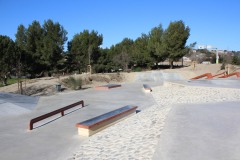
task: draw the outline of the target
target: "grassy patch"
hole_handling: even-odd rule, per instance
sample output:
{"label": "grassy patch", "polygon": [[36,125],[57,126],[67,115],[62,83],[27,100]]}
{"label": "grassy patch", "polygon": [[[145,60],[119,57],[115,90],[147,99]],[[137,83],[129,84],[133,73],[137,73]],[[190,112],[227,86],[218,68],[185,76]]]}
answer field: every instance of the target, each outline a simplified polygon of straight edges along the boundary
{"label": "grassy patch", "polygon": [[[13,78],[9,79],[8,77],[7,81],[7,85],[9,85],[14,84],[18,82],[18,78]],[[5,86],[3,85],[1,81],[0,86],[1,87]],[[19,79],[20,81],[24,81],[26,79]]]}

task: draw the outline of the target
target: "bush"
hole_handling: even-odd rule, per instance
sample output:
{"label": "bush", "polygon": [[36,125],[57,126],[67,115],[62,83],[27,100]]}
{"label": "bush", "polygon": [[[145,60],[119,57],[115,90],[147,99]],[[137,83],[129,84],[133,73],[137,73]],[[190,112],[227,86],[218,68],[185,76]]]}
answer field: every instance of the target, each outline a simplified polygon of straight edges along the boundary
{"label": "bush", "polygon": [[133,72],[141,72],[142,70],[142,68],[140,67],[135,67],[131,70],[133,70]]}
{"label": "bush", "polygon": [[63,83],[68,87],[74,90],[77,90],[82,88],[82,79],[80,78],[69,77],[69,78],[63,80]]}
{"label": "bush", "polygon": [[220,66],[220,70],[225,70],[225,63],[222,63],[221,68]]}

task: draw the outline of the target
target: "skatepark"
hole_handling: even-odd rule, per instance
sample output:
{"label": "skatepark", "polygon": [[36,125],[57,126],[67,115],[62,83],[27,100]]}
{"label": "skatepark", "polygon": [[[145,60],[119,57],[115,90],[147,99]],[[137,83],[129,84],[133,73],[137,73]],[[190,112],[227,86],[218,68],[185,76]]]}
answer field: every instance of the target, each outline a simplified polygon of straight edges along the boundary
{"label": "skatepark", "polygon": [[[0,92],[0,112],[1,118],[0,133],[0,159],[81,159],[177,159],[209,159],[240,159],[239,144],[237,140],[240,136],[238,130],[240,129],[237,123],[240,111],[239,105],[240,99],[240,80],[237,78],[187,80],[183,78],[180,74],[172,72],[152,71],[137,73],[133,82],[122,83],[120,87],[114,88],[107,90],[99,90],[92,88],[78,91],[66,92],[60,92],[51,96],[33,97]],[[95,117],[127,105],[138,106],[136,114],[90,137],[79,136],[75,124]],[[34,124],[33,130],[29,130],[29,121],[34,118],[60,108],[79,101],[84,100],[84,107],[78,106],[72,108],[66,111],[64,116],[57,114]],[[143,88],[143,84],[147,84],[152,87],[152,92],[148,93],[144,92]]]}

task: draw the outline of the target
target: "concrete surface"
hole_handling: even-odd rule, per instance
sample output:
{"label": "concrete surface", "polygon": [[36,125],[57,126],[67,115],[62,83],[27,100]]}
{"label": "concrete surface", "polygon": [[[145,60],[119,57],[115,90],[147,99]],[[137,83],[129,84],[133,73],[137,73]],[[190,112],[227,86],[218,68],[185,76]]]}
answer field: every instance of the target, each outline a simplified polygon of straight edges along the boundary
{"label": "concrete surface", "polygon": [[[138,111],[155,104],[154,100],[151,95],[142,91],[142,82],[137,83],[123,84],[122,87],[116,88],[109,90],[95,90],[94,88],[66,93],[58,93],[57,95],[46,97],[41,97],[36,108],[31,112],[26,113],[14,116],[0,117],[1,124],[0,125],[0,159],[16,160],[14,159],[23,160],[29,159],[34,160],[40,160],[44,159],[47,160],[60,159],[70,155],[64,155],[70,153],[78,146],[88,140],[88,138],[79,136],[75,124],[124,106],[129,105],[134,105],[139,106]],[[67,111],[65,116],[60,117],[60,114],[34,124],[34,128],[31,132],[28,129],[30,119],[49,112],[80,100],[84,100],[86,107],[80,109],[77,107]]]}
{"label": "concrete surface", "polygon": [[34,97],[22,95],[17,94],[0,92],[0,117],[13,116],[28,113],[35,108],[37,104],[39,99],[38,97]]}
{"label": "concrete surface", "polygon": [[[30,97],[26,98],[4,94],[5,98],[0,99],[0,143],[0,159],[15,160],[24,160],[28,159],[35,160],[43,160],[63,159],[78,146],[88,140],[88,138],[79,136],[75,124],[127,105],[134,105],[138,106],[138,110],[142,110],[155,104],[156,103],[151,95],[143,91],[143,83],[148,84],[152,87],[159,85],[162,85],[164,80],[179,80],[183,79],[176,73],[164,73],[160,71],[151,71],[153,72],[137,73],[136,82],[132,83],[122,84],[122,87],[116,88],[109,90],[96,90],[92,88],[80,91],[64,92],[51,96],[38,98]],[[34,129],[31,131],[28,130],[29,121],[33,118],[60,108],[78,101],[83,99],[86,107],[80,109],[77,107],[65,112],[66,116],[61,117],[60,114],[34,124]]]}
{"label": "concrete surface", "polygon": [[225,103],[208,104],[186,105],[182,105],[174,106],[169,115],[168,116],[163,132],[161,136],[154,156],[154,160],[223,160],[236,160],[240,159],[240,128],[239,124],[240,120],[240,107],[239,102],[227,102]]}

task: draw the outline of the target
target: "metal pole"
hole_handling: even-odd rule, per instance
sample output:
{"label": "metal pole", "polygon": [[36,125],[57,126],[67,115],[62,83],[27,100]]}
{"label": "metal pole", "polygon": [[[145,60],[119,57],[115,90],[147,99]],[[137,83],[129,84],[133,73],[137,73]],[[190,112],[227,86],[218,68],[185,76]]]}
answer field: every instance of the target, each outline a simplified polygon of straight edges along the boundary
{"label": "metal pole", "polygon": [[216,47],[216,64],[220,63],[219,62],[218,49]]}

